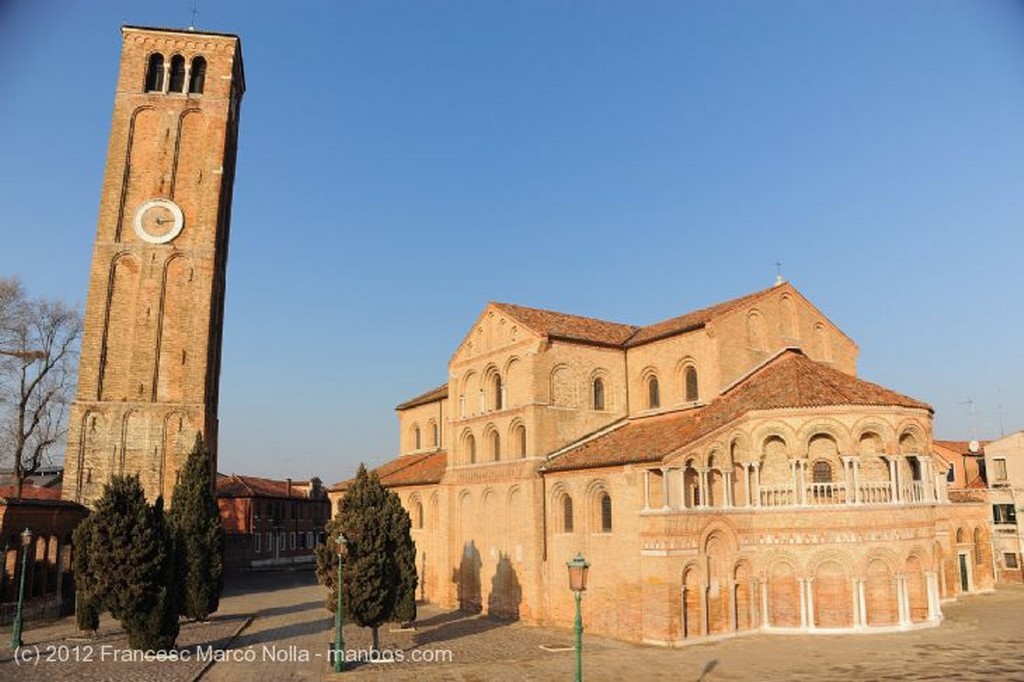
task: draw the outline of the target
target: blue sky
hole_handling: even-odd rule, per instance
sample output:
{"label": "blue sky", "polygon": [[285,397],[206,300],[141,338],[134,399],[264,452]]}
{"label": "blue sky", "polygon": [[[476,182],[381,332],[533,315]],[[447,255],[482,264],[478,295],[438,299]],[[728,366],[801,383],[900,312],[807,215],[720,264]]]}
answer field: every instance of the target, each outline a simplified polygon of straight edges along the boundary
{"label": "blue sky", "polygon": [[[241,35],[248,88],[243,104],[230,253],[221,389],[220,470],[271,476],[345,478],[360,462],[381,463],[398,451],[394,404],[445,381],[447,360],[487,300],[503,300],[637,324],[649,323],[770,285],[780,258],[785,276],[860,344],[859,375],[932,403],[938,438],[992,437],[1024,427],[1024,266],[1024,40],[1024,8],[1012,2],[487,2],[202,2],[198,27]],[[119,58],[121,24],[187,27],[192,0],[77,2],[0,1],[0,208],[0,273],[19,275],[32,293],[84,302]]]}

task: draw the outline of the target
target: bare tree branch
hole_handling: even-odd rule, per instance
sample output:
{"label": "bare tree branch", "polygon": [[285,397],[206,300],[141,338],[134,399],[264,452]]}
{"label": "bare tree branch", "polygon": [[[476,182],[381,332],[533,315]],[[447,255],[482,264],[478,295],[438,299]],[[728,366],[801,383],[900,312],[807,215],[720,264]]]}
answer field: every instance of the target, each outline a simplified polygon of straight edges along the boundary
{"label": "bare tree branch", "polygon": [[44,299],[29,300],[18,280],[0,277],[0,461],[9,461],[13,471],[19,500],[26,476],[37,470],[61,443],[66,432],[68,407],[74,390],[79,343],[82,331],[82,319],[79,311],[60,301]]}

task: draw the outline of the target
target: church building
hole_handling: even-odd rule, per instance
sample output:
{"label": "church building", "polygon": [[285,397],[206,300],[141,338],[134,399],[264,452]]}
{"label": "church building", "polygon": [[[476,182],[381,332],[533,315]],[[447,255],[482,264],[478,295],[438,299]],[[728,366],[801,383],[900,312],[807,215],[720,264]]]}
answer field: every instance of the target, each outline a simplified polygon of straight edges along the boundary
{"label": "church building", "polygon": [[400,456],[377,469],[383,483],[398,493],[411,516],[423,599],[437,604],[540,624],[570,626],[575,613],[565,563],[581,551],[591,565],[583,612],[586,630],[629,640],[671,645],[746,632],[876,632],[938,625],[942,601],[995,584],[985,504],[949,502],[945,467],[932,457],[932,410],[928,404],[856,377],[857,345],[793,286],[781,281],[771,288],[644,327],[503,303],[488,303],[448,363],[448,382],[398,406]]}

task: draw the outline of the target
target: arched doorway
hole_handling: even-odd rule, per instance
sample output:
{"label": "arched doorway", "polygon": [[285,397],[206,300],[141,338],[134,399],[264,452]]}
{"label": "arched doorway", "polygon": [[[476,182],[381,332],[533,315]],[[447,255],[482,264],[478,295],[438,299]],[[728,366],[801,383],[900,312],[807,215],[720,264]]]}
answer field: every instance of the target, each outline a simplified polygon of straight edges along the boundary
{"label": "arched doorway", "polygon": [[910,620],[915,623],[928,621],[928,601],[927,586],[922,564],[918,556],[912,556],[907,560],[906,567],[908,598],[910,610]]}
{"label": "arched doorway", "polygon": [[845,628],[852,627],[852,587],[850,579],[843,567],[836,561],[830,560],[818,565],[812,584],[814,597],[814,622],[818,628]]}
{"label": "arched doorway", "polygon": [[895,625],[898,620],[896,593],[892,572],[889,566],[883,561],[879,559],[875,559],[868,564],[865,584],[866,598],[866,622],[870,626]]}
{"label": "arched doorway", "polygon": [[684,640],[702,635],[700,607],[701,593],[698,572],[696,567],[691,565],[684,569],[682,581],[682,605],[681,612],[682,620],[681,635]]}
{"label": "arched doorway", "polygon": [[795,570],[792,565],[785,561],[779,561],[773,565],[769,579],[769,600],[770,614],[769,621],[772,627],[789,628],[796,628],[801,626],[801,608],[800,589]]}
{"label": "arched doorway", "polygon": [[737,630],[745,630],[754,628],[754,609],[752,585],[752,572],[749,563],[744,560],[736,564],[733,575],[735,622]]}

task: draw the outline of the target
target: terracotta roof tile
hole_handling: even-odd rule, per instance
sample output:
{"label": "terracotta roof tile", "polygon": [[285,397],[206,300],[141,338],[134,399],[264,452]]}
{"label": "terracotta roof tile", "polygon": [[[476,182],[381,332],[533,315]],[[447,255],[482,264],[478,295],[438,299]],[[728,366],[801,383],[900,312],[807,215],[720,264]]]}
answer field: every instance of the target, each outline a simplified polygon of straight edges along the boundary
{"label": "terracotta roof tile", "polygon": [[[447,451],[440,450],[435,452],[404,455],[389,461],[373,469],[385,487],[398,487],[412,485],[423,485],[439,483],[446,469],[447,463]],[[344,491],[355,479],[351,478],[336,484],[330,488],[330,492],[337,492]]]}
{"label": "terracotta roof tile", "polygon": [[290,496],[288,489],[288,482],[279,480],[233,474],[229,475],[218,474],[216,490],[216,496],[226,498],[249,497],[264,497],[295,498],[308,499],[304,488],[308,485],[307,481],[292,481]]}
{"label": "terracotta roof tile", "polygon": [[492,302],[491,305],[512,317],[537,333],[550,337],[608,346],[621,347],[639,328],[635,326],[513,304]]}
{"label": "terracotta roof tile", "polygon": [[632,347],[702,327],[715,318],[744,305],[749,304],[777,288],[772,287],[647,326],[637,326],[512,304],[493,302],[491,304],[536,332],[549,337],[622,348]]}
{"label": "terracotta roof tile", "polygon": [[[38,487],[25,484],[22,489],[22,499],[45,500],[57,500],[61,499],[61,487]],[[14,500],[16,495],[16,486],[0,486],[0,498]]]}
{"label": "terracotta roof tile", "polygon": [[776,288],[772,287],[733,299],[660,322],[642,327],[628,341],[625,345],[630,348],[662,338],[702,327],[715,318],[742,306],[748,305]]}
{"label": "terracotta roof tile", "polygon": [[977,452],[970,452],[970,441],[955,441],[934,439],[933,443],[961,455],[974,456],[982,456],[984,453],[984,447],[990,441],[979,441],[980,447]]}
{"label": "terracotta roof tile", "polygon": [[869,406],[897,406],[931,410],[927,404],[872,383],[851,376],[808,358],[798,350],[790,349],[781,353],[703,408],[630,420],[626,425],[556,455],[544,468],[547,472],[656,461],[752,411],[783,408],[801,408],[848,405]]}
{"label": "terracotta roof tile", "polygon": [[448,397],[448,384],[446,383],[422,394],[406,401],[396,406],[395,410],[403,410],[444,399]]}

